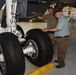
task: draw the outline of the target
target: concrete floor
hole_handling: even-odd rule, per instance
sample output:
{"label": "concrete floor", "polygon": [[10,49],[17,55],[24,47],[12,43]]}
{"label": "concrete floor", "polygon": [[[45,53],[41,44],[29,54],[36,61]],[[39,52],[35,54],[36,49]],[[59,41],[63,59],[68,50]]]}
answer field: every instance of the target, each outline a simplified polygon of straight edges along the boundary
{"label": "concrete floor", "polygon": [[[76,54],[76,23],[71,23],[70,26],[70,32],[71,32],[69,44],[68,49],[66,56],[66,61],[65,59],[66,66],[65,67],[61,69],[57,69],[55,68],[51,70],[44,74],[45,75],[75,75],[76,73],[76,56],[75,58]],[[46,23],[32,23],[34,24],[30,23],[28,23],[22,22],[24,23],[19,23],[17,24],[21,25],[25,33],[26,35],[26,33],[29,29],[36,28],[41,28],[41,29],[45,27],[46,27]],[[28,58],[25,58],[26,62],[26,64],[25,68],[26,66],[25,75],[32,71],[33,71],[39,67],[37,67],[35,66],[30,63],[27,59]],[[57,64],[53,62],[55,66],[56,64],[57,66]],[[54,57],[53,60],[55,59]],[[1,74],[0,73],[0,75],[1,75]]]}

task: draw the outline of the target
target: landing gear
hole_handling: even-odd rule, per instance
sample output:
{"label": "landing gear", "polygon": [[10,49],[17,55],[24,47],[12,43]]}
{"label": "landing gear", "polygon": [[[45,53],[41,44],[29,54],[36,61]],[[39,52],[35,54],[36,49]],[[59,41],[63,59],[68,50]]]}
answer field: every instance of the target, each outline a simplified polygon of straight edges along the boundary
{"label": "landing gear", "polygon": [[[3,33],[0,34],[0,68],[2,75],[24,75],[25,69],[25,62],[24,55],[27,55],[28,60],[33,64],[39,67],[44,65],[50,62],[51,62],[53,55],[53,48],[52,43],[48,35],[44,32],[41,32],[43,31],[39,29],[35,29],[29,30],[26,34],[25,36],[24,33],[22,29],[19,25],[16,24],[16,18],[15,20],[16,15],[16,11],[18,2],[20,0],[5,0],[6,4],[5,2],[6,8],[6,13],[4,12],[2,21],[2,25],[0,25],[4,28],[8,27],[7,28],[7,32]],[[24,1],[28,2],[27,0]]]}

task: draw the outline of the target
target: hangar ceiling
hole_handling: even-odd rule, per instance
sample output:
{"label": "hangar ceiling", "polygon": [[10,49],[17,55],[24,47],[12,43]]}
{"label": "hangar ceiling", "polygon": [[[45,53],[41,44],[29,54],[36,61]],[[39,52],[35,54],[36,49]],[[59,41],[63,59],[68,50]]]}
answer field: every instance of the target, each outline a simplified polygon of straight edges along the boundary
{"label": "hangar ceiling", "polygon": [[73,7],[75,7],[76,9],[76,0],[52,0],[51,3],[61,3],[63,6],[63,4],[66,5]]}

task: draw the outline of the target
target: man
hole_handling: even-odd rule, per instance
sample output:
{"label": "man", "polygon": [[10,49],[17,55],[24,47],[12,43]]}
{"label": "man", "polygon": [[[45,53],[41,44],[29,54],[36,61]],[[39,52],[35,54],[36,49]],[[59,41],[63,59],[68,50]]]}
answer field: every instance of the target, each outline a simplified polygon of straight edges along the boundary
{"label": "man", "polygon": [[[44,19],[47,23],[47,28],[55,28],[57,24],[57,19],[54,15],[54,8],[52,7],[48,7],[48,14],[43,15],[42,17],[40,16],[37,17],[40,19]],[[54,50],[54,55],[55,53],[55,49],[56,51],[55,46],[55,42],[54,37],[55,39],[54,34],[53,32],[48,32],[48,34],[50,37],[52,41]]]}
{"label": "man", "polygon": [[38,16],[39,19],[44,19],[47,23],[47,28],[55,28],[57,24],[57,20],[55,16],[53,15],[54,11],[54,8],[50,7],[48,7],[48,14],[46,14],[42,16]]}
{"label": "man", "polygon": [[70,33],[69,30],[68,19],[64,16],[63,15],[62,11],[63,10],[59,9],[55,12],[55,15],[58,19],[58,23],[56,28],[50,29],[52,28],[45,28],[42,30],[46,32],[49,31],[56,32],[54,34],[56,39],[57,49],[57,56],[59,65],[56,66],[56,68],[61,68],[65,67],[65,57],[68,45],[69,37]]}

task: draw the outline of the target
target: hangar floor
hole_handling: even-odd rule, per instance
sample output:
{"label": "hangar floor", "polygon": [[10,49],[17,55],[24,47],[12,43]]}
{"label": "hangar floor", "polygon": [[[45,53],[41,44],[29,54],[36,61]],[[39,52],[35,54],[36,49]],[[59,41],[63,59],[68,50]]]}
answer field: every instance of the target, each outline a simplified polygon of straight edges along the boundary
{"label": "hangar floor", "polygon": [[[68,50],[66,56],[66,61],[65,59],[66,66],[64,68],[58,69],[54,68],[51,70],[45,73],[44,75],[75,75],[76,73],[76,56],[75,58],[76,54],[76,23],[70,23],[70,32],[71,32],[69,44]],[[41,28],[41,29],[45,27],[46,27],[46,23],[28,23],[22,22],[24,23],[19,23],[18,22],[19,26],[20,24],[23,29],[25,33],[30,29],[35,28]],[[28,58],[24,58],[26,59],[26,64],[25,68],[26,66],[25,75],[31,72],[32,71],[33,71],[39,67],[37,67],[35,66],[30,63],[27,59]],[[54,64],[55,65],[57,65],[57,63],[55,63],[52,61]],[[53,61],[55,58],[54,56]],[[0,75],[1,75],[1,74],[0,73]]]}

